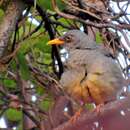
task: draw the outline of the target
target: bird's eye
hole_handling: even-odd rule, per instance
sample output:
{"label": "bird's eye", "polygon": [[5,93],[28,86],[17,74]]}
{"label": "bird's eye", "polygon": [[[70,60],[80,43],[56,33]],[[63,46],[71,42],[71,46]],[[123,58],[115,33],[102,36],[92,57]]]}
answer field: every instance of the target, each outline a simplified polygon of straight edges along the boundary
{"label": "bird's eye", "polygon": [[69,37],[65,37],[65,41],[67,42],[71,42],[72,38],[68,36]]}

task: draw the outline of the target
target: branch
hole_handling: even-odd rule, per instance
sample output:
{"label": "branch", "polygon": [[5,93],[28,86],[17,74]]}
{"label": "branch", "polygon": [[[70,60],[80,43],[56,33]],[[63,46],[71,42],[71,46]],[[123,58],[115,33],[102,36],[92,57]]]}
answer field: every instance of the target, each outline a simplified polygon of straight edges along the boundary
{"label": "branch", "polygon": [[105,23],[97,23],[91,22],[87,20],[82,20],[84,19],[79,18],[76,16],[70,14],[66,14],[60,11],[58,7],[57,8],[56,0],[52,0],[52,4],[53,8],[56,12],[57,14],[65,18],[75,20],[84,24],[89,25],[87,26],[92,26],[96,28],[102,29],[103,28],[112,28],[117,30],[126,29],[130,29],[130,25],[128,24],[121,25],[117,24],[117,25],[110,22],[105,21],[107,22]]}
{"label": "branch", "polygon": [[65,0],[62,1],[65,3],[69,6],[74,9],[76,9],[76,11],[79,11],[87,14],[93,17],[97,20],[101,20],[102,19],[93,13],[91,13],[91,12],[84,9],[82,9],[78,7],[72,5],[68,2]]}
{"label": "branch", "polygon": [[130,128],[130,122],[129,124],[130,116],[130,105],[129,100],[130,102],[130,96],[124,99],[115,101],[107,104],[101,108],[100,113],[98,113],[95,111],[89,111],[81,113],[81,115],[74,123],[70,123],[70,121],[67,122],[62,124],[53,130],[93,130],[91,129],[98,130],[117,130],[129,130]]}

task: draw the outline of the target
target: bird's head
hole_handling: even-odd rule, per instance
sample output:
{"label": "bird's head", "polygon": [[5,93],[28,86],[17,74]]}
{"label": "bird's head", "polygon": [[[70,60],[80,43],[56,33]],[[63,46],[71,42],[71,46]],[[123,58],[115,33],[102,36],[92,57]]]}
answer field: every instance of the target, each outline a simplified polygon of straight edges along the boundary
{"label": "bird's head", "polygon": [[50,45],[63,45],[63,47],[65,47],[67,49],[82,49],[87,47],[92,48],[93,46],[94,41],[91,39],[90,38],[90,37],[85,34],[85,33],[78,30],[71,30],[69,31],[62,36],[58,38],[51,40],[47,43]]}

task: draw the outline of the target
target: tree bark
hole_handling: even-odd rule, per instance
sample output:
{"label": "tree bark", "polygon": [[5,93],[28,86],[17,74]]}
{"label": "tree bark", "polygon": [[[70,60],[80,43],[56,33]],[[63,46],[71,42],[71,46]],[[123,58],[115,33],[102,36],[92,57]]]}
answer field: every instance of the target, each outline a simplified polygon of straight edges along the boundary
{"label": "tree bark", "polygon": [[22,14],[23,11],[25,7],[24,3],[20,0],[11,0],[9,4],[6,11],[5,10],[5,15],[0,25],[0,57],[2,57],[4,52],[8,45],[9,41],[10,38],[12,34],[15,29],[15,26],[19,18]]}

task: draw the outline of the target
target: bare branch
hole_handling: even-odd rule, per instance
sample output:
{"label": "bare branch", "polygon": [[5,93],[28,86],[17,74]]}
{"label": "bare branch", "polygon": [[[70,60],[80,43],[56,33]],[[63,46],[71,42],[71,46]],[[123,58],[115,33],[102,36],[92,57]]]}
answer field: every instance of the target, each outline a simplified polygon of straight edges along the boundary
{"label": "bare branch", "polygon": [[52,130],[91,130],[93,129],[98,130],[102,129],[103,130],[117,130],[115,129],[129,130],[130,126],[129,122],[130,118],[130,106],[129,99],[130,101],[130,96],[125,99],[112,102],[107,104],[103,107],[101,109],[100,113],[98,113],[95,111],[93,111],[83,112],[79,118],[73,123],[72,123],[69,121],[61,125],[54,129]]}

